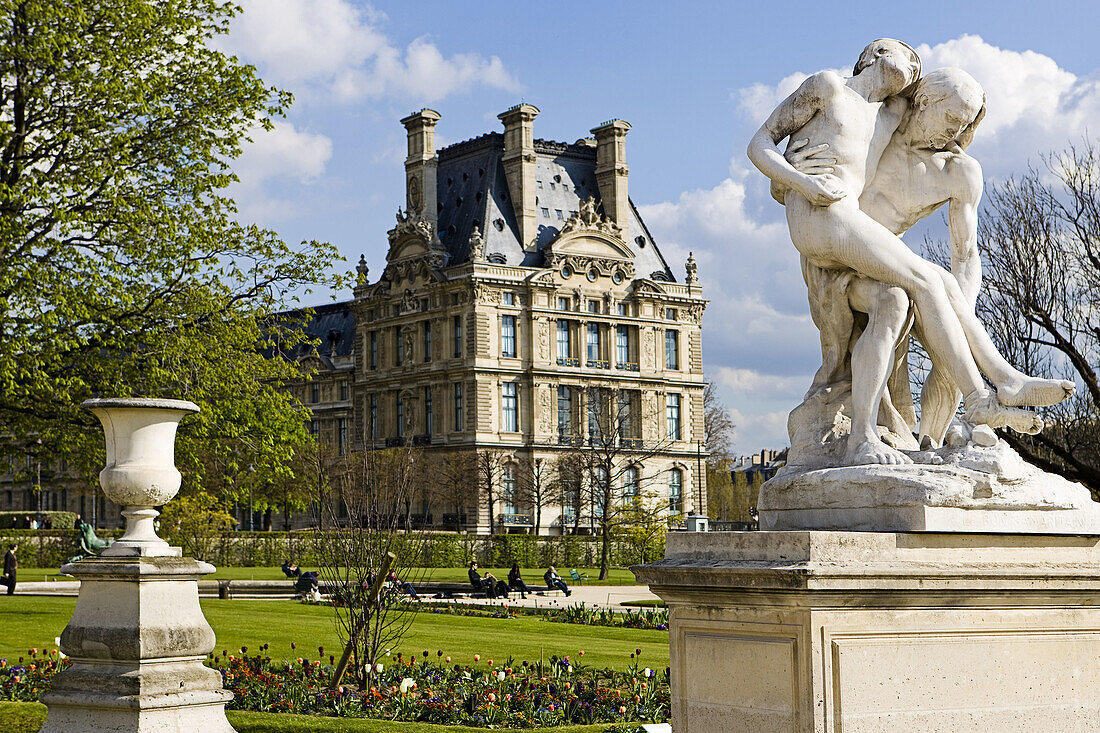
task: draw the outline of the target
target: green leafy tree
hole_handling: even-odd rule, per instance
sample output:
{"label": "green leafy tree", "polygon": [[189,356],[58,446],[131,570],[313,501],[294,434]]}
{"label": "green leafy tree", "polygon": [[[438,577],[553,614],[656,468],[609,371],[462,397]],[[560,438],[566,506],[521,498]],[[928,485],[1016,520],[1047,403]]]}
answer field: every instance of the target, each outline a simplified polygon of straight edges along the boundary
{"label": "green leafy tree", "polygon": [[289,466],[297,448],[309,442],[303,408],[279,387],[299,373],[291,361],[267,358],[258,347],[295,345],[293,324],[274,324],[267,316],[316,283],[338,288],[343,278],[325,275],[336,255],[332,245],[308,242],[292,247],[270,231],[243,223],[225,188],[235,180],[230,166],[251,130],[270,128],[289,102],[289,95],[264,85],[252,68],[217,50],[213,39],[225,33],[236,6],[220,0],[0,0],[0,400],[1,450],[27,450],[30,435],[41,441],[40,453],[81,465],[91,478],[102,462],[102,433],[78,405],[89,396],[176,396],[198,402],[203,412],[183,422],[177,458],[190,490],[222,488],[223,480],[253,464],[278,474]]}
{"label": "green leafy tree", "polygon": [[195,492],[189,495],[180,497],[169,503],[159,519],[162,534],[170,543],[181,547],[186,555],[202,560],[208,559],[212,557],[223,535],[235,525],[235,519],[216,498],[202,492]]}

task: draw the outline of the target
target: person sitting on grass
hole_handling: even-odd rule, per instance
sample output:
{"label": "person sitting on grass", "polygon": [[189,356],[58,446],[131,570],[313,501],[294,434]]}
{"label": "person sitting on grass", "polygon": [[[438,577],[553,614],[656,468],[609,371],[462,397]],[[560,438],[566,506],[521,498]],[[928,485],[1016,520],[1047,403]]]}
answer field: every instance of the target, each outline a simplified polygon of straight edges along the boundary
{"label": "person sitting on grass", "polygon": [[518,590],[521,594],[521,598],[525,599],[527,595],[530,591],[522,579],[518,563],[514,563],[508,575],[508,586],[510,590]]}
{"label": "person sitting on grass", "polygon": [[396,593],[397,592],[403,592],[409,595],[412,599],[416,600],[418,597],[417,593],[411,584],[411,583],[403,581],[397,576],[396,571],[391,571],[387,579]]}
{"label": "person sitting on grass", "polygon": [[287,578],[298,578],[301,574],[301,570],[296,564],[292,564],[289,559],[284,559],[284,562],[281,567],[282,571]]}
{"label": "person sitting on grass", "polygon": [[556,572],[555,567],[551,565],[544,575],[544,579],[549,590],[553,590],[557,589],[563,591],[567,597],[571,595],[571,591],[568,586]]}

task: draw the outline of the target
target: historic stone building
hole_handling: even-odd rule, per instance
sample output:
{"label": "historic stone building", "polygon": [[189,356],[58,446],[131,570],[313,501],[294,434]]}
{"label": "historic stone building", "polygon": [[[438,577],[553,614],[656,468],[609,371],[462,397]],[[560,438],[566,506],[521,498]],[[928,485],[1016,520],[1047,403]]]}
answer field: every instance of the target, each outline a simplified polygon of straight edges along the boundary
{"label": "historic stone building", "polygon": [[[322,441],[346,451],[402,445],[423,446],[430,455],[489,452],[500,461],[492,508],[485,493],[443,503],[428,486],[413,513],[420,524],[464,526],[471,531],[532,531],[533,505],[517,487],[521,470],[539,458],[551,465],[566,452],[581,450],[614,412],[624,461],[644,463],[626,470],[624,491],[654,496],[673,513],[705,510],[701,317],[705,306],[693,259],[688,260],[685,279],[678,281],[629,198],[625,143],[630,124],[616,119],[592,129],[593,138],[568,144],[536,139],[532,131],[538,108],[524,103],[499,115],[505,129],[435,151],[433,134],[441,115],[427,108],[401,120],[408,133],[405,206],[390,232],[386,264],[375,280],[361,258],[353,300],[318,308],[308,330],[321,346],[307,358],[317,377],[296,387],[299,398],[314,411],[314,429]],[[540,533],[584,532],[592,528],[591,512],[561,496],[541,508]]]}

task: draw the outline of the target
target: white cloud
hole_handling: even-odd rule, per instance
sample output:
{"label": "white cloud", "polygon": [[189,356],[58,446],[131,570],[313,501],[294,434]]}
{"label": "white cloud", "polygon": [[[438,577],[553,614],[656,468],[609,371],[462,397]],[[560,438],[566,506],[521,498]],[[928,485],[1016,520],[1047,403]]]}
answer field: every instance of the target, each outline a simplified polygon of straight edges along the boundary
{"label": "white cloud", "polygon": [[333,146],[331,139],[322,134],[299,131],[292,123],[276,122],[273,129],[269,131],[257,126],[250,131],[249,136],[252,140],[244,149],[242,155],[234,162],[234,168],[243,183],[275,177],[288,177],[307,182],[322,175],[326,164],[332,156]]}
{"label": "white cloud", "polygon": [[516,91],[520,86],[497,56],[486,58],[470,52],[446,57],[425,37],[415,39],[402,50],[378,28],[386,17],[369,7],[359,7],[348,0],[242,0],[243,13],[234,21],[231,34],[224,43],[237,54],[260,67],[264,78],[298,93],[307,92],[330,94],[346,100],[387,96],[426,104],[480,85]]}
{"label": "white cloud", "polygon": [[711,301],[704,317],[704,358],[708,376],[718,384],[720,397],[735,416],[737,451],[747,453],[766,447],[786,446],[786,413],[801,399],[820,353],[818,337],[808,314],[798,255],[789,239],[784,221],[761,222],[747,210],[747,172],[742,169],[712,188],[683,192],[676,200],[638,207],[667,260],[677,269],[691,251],[695,255],[705,296]]}
{"label": "white cloud", "polygon": [[233,170],[241,181],[233,186],[232,193],[238,204],[242,220],[263,222],[269,224],[292,215],[297,208],[292,197],[281,197],[272,191],[281,185],[290,184],[300,193],[301,187],[316,182],[323,176],[327,162],[332,158],[333,142],[325,135],[298,130],[293,124],[279,121],[271,131],[258,126],[250,131],[249,136],[253,142],[246,144],[241,155],[233,163]]}
{"label": "white cloud", "polygon": [[[916,47],[926,71],[952,65],[966,70],[984,87],[987,97],[987,114],[978,130],[971,152],[982,162],[987,174],[1000,176],[1024,169],[1028,160],[1052,150],[1059,150],[1085,133],[1089,123],[1100,115],[1100,81],[1080,77],[1060,67],[1054,58],[1032,51],[1016,51],[999,48],[974,35],[965,35],[934,46],[923,44]],[[795,89],[808,75],[798,71],[771,85],[759,83],[733,93],[745,121],[757,127],[778,103]]]}
{"label": "white cloud", "polygon": [[[737,451],[742,453],[786,445],[785,415],[800,402],[821,359],[817,332],[810,319],[797,253],[790,242],[781,207],[770,200],[766,179],[749,166],[740,152],[730,161],[730,176],[713,187],[684,192],[676,200],[640,207],[642,215],[669,261],[679,264],[691,249],[696,255],[705,296],[712,299],[705,318],[705,366],[737,421]],[[987,113],[971,149],[990,177],[1002,177],[1026,169],[1029,161],[1048,151],[1062,149],[1085,133],[1090,120],[1100,118],[1100,84],[1062,69],[1054,59],[1036,52],[999,49],[976,36],[966,35],[938,45],[917,47],[926,70],[953,65],[970,72],[987,90]],[[807,77],[797,71],[772,84],[759,83],[734,92],[742,119],[732,134],[743,140],[733,147],[740,150],[772,109]],[[943,224],[933,216],[927,227],[938,234]]]}

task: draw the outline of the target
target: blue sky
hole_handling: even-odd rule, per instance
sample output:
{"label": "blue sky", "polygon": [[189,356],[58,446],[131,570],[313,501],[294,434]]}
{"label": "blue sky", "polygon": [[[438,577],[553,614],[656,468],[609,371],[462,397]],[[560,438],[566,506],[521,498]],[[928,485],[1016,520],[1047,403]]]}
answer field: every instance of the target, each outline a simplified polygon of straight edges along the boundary
{"label": "blue sky", "polygon": [[[571,142],[610,117],[629,121],[630,194],[679,278],[688,250],[694,251],[711,305],[705,318],[704,363],[737,421],[736,453],[786,445],[785,415],[800,399],[821,359],[794,248],[787,238],[781,210],[744,157],[746,142],[772,106],[814,70],[849,68],[864,45],[878,36],[897,37],[918,48],[927,69],[951,65],[967,69],[986,89],[989,109],[971,149],[992,181],[1023,170],[1041,154],[1079,139],[1100,115],[1100,63],[1094,39],[1100,7],[1091,3],[1039,2],[814,3],[592,2],[380,2],[372,5],[354,0],[239,0],[246,10],[220,45],[258,67],[263,79],[295,94],[295,104],[273,133],[259,135],[235,166],[242,182],[235,187],[243,218],[275,229],[288,240],[318,239],[334,242],[351,264],[363,253],[376,276],[385,262],[386,233],[403,198],[404,131],[397,120],[423,105],[439,110],[438,147],[498,129],[497,113],[522,100],[540,107],[535,136]],[[938,213],[909,243],[919,247],[923,234],[945,231]],[[316,305],[332,294],[313,294],[305,302]]]}

